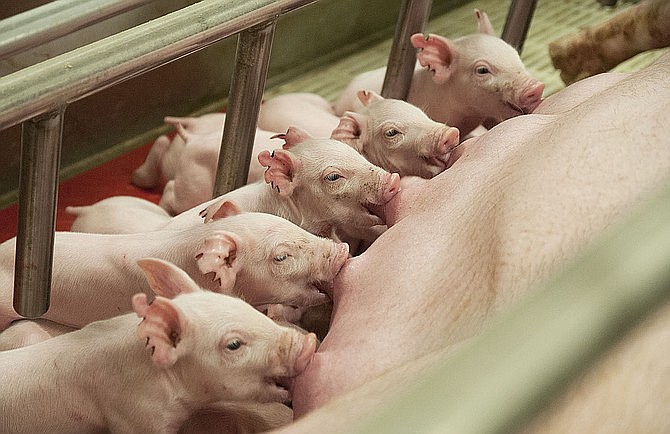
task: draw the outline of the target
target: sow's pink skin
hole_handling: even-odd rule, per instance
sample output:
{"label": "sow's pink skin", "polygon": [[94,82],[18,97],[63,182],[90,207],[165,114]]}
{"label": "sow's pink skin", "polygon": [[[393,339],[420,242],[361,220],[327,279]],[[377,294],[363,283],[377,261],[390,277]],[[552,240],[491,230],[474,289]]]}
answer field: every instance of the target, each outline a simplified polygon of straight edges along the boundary
{"label": "sow's pink skin", "polygon": [[[175,432],[194,413],[215,403],[218,407],[224,403],[285,401],[290,399],[289,388],[293,377],[303,372],[313,356],[316,346],[316,336],[280,326],[240,299],[203,290],[182,270],[168,262],[152,258],[143,258],[137,262],[156,296],[150,304],[144,292],[132,296],[132,313],[93,323],[81,329],[24,348],[0,353],[0,400],[4,431],[16,433],[50,432],[60,433],[110,431],[115,432]],[[120,393],[130,387],[133,393]]]}
{"label": "sow's pink skin", "polygon": [[[282,433],[332,433],[356,431],[356,420],[377,412],[385,402],[406,391],[434,366],[435,361],[448,358],[494,322],[495,318],[579,256],[590,245],[670,184],[670,129],[664,127],[670,107],[670,52],[650,66],[634,74],[602,74],[581,81],[547,98],[533,114],[508,119],[480,136],[462,142],[460,157],[449,170],[402,190],[384,209],[389,229],[360,256],[349,259],[336,278],[333,295],[333,314],[329,331],[307,369],[294,383],[293,408],[297,415],[295,426],[287,427]],[[666,302],[657,313],[621,341],[547,410],[528,433],[597,432],[670,432],[668,413],[670,370],[667,353],[670,343],[670,305]]]}
{"label": "sow's pink skin", "polygon": [[[457,128],[462,136],[466,136],[480,125],[494,123],[522,114],[530,113],[539,105],[545,85],[530,76],[515,49],[496,36],[487,14],[475,9],[479,33],[452,40],[438,35],[431,34],[427,36],[416,34],[410,38],[413,45],[417,50],[417,64],[407,101],[423,109],[430,118]],[[346,111],[355,111],[359,105],[355,94],[360,89],[368,89],[380,92],[385,72],[385,67],[358,75],[346,88],[334,105],[335,114],[341,115]]]}

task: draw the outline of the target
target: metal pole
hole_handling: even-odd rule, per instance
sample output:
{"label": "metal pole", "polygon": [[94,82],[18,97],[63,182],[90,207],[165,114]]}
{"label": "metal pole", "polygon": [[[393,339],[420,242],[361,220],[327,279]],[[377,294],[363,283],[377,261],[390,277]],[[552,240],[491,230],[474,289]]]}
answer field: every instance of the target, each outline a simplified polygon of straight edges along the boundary
{"label": "metal pole", "polygon": [[278,16],[273,19],[244,31],[239,34],[236,58],[236,67],[233,75],[228,102],[228,108],[223,133],[214,190],[214,197],[224,194],[245,184],[247,179],[260,106],[264,90],[276,21]]}
{"label": "metal pole", "polygon": [[403,0],[400,11],[382,89],[382,97],[406,100],[408,96],[416,61],[415,50],[411,44],[410,39],[412,34],[422,32],[428,19],[432,5],[432,0]]}
{"label": "metal pole", "polygon": [[503,30],[501,38],[512,46],[520,53],[528,31],[536,5],[537,0],[513,0],[510,7]]}
{"label": "metal pole", "polygon": [[27,318],[37,318],[48,310],[50,298],[51,270],[53,252],[58,180],[64,113],[65,106],[54,111],[46,113],[22,124],[22,145],[16,249],[14,294],[13,305],[17,313]]}

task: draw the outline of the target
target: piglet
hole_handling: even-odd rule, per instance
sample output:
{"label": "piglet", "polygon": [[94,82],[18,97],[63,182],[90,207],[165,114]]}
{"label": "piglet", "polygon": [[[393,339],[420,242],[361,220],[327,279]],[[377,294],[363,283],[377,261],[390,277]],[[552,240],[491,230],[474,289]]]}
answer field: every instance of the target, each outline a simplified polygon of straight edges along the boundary
{"label": "piglet", "polygon": [[141,198],[129,196],[111,196],[88,206],[69,206],[64,209],[67,213],[75,216],[70,231],[106,234],[129,233],[143,232],[149,228],[158,228],[166,224],[171,217],[164,209],[152,202]]}
{"label": "piglet", "polygon": [[[412,45],[418,49],[417,56],[418,64],[414,73],[407,101],[424,109],[430,118],[457,128],[464,137],[480,125],[492,121],[499,122],[514,116],[532,112],[541,102],[544,84],[530,76],[514,48],[497,37],[486,14],[475,9],[479,33],[465,36],[453,40],[434,34],[427,35],[415,34],[411,36]],[[369,89],[380,92],[385,72],[385,67],[360,74],[351,81],[334,105],[335,114],[341,115],[346,111],[354,111],[359,107],[356,97],[357,89]]]}
{"label": "piglet", "polygon": [[[131,182],[135,185],[142,188],[164,187],[163,194],[159,205],[172,215],[176,214],[191,206],[205,201],[211,198],[214,187],[214,180],[216,173],[225,117],[224,113],[213,113],[197,118],[181,118],[165,117],[166,122],[176,125],[177,133],[171,140],[168,136],[161,136],[154,142],[145,161],[132,173]],[[277,133],[257,129],[254,142],[254,154],[266,149],[270,150],[280,146],[280,142],[271,138]],[[252,182],[262,178],[263,168],[255,164],[250,167],[247,181]],[[189,206],[182,208],[178,197],[189,197]]]}
{"label": "piglet", "polygon": [[279,135],[286,141],[282,149],[261,152],[258,157],[259,162],[266,167],[265,180],[247,185],[192,208],[172,218],[165,228],[175,229],[197,225],[201,217],[216,216],[218,208],[223,201],[233,201],[245,210],[275,214],[290,220],[313,234],[337,239],[350,237],[358,239],[367,239],[378,235],[377,227],[384,224],[384,220],[374,213],[380,205],[388,202],[399,191],[400,179],[398,174],[387,172],[369,162],[351,147],[341,142],[330,139],[316,139],[297,128],[290,128],[286,134]]}
{"label": "piglet", "polygon": [[[259,166],[266,168],[265,180],[247,185],[201,204],[197,204],[174,217],[156,219],[152,210],[156,205],[140,199],[130,202],[112,197],[91,206],[86,231],[97,233],[96,222],[101,222],[105,230],[112,229],[114,233],[132,233],[162,229],[178,230],[200,225],[203,217],[219,216],[217,209],[227,201],[233,201],[241,210],[274,214],[287,219],[316,235],[333,238],[352,238],[347,241],[375,239],[385,222],[379,215],[379,211],[399,190],[400,180],[398,175],[389,173],[370,163],[350,146],[332,139],[315,139],[299,128],[290,128],[286,134],[280,135],[285,141],[284,148],[258,154]],[[125,215],[131,215],[135,218],[132,224],[125,224]],[[119,204],[117,209],[109,208],[115,204]]]}
{"label": "piglet", "polygon": [[285,401],[291,398],[287,389],[293,377],[301,373],[312,359],[316,345],[316,338],[278,325],[241,300],[201,289],[186,273],[169,262],[146,257],[138,262],[156,296],[150,304],[144,292],[132,296],[133,313],[93,323],[82,329],[28,347],[0,353],[0,407],[4,431],[13,433],[133,432],[141,433],[175,432],[197,410],[219,401]]}
{"label": "piglet", "polygon": [[339,117],[335,114],[330,102],[318,94],[307,92],[291,92],[278,95],[263,102],[260,108],[257,125],[259,129],[281,132],[285,131],[291,126],[298,127],[312,136],[322,138],[329,137],[332,131],[339,124]]}
{"label": "piglet", "polygon": [[[182,229],[165,227],[159,230],[138,234],[107,235],[65,232],[57,232],[54,241],[54,262],[51,290],[51,305],[44,318],[60,324],[77,327],[130,310],[130,291],[142,290],[150,292],[135,261],[146,256],[157,257],[174,263],[188,273],[200,286],[209,290],[239,297],[255,306],[276,303],[299,306],[314,305],[328,302],[333,280],[348,257],[348,245],[313,235],[285,219],[270,214],[241,212],[232,202],[224,202],[205,224],[201,221]],[[0,330],[4,330],[12,320],[21,319],[13,310],[12,304],[15,238],[0,244]]]}
{"label": "piglet", "polygon": [[325,137],[330,137],[350,145],[374,164],[388,171],[397,173],[401,176],[413,175],[429,178],[447,169],[451,150],[459,144],[459,133],[457,129],[432,120],[422,110],[402,100],[383,98],[374,91],[358,90],[357,96],[362,106],[356,111],[346,111],[340,118],[333,114],[331,106],[326,100],[316,94],[304,93],[290,93],[278,96],[264,103],[259,118],[259,127],[284,131],[291,126],[296,126],[307,132],[317,130]]}

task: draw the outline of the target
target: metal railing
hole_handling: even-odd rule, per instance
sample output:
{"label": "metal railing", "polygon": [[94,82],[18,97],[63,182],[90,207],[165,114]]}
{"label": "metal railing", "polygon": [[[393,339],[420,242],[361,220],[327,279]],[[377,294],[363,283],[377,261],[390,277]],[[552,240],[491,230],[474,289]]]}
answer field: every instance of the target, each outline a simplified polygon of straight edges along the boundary
{"label": "metal railing", "polygon": [[17,15],[4,19],[0,21],[0,59],[42,44],[111,17],[155,1],[156,0],[56,0]]}
{"label": "metal railing", "polygon": [[[249,95],[261,95],[264,88],[272,38],[277,17],[317,0],[205,0],[179,10],[0,78],[0,130],[23,122],[14,296],[14,308],[21,316],[35,318],[45,313],[49,306],[57,185],[64,113],[68,104],[147,71],[156,68],[239,32],[237,61],[230,93],[230,100],[222,147],[239,149],[246,143],[247,152],[235,152],[226,163],[226,174],[233,168],[238,175],[222,175],[229,190],[241,185],[246,177],[239,168],[248,167],[259,104],[240,104]],[[244,60],[247,56],[254,56],[251,62]]]}

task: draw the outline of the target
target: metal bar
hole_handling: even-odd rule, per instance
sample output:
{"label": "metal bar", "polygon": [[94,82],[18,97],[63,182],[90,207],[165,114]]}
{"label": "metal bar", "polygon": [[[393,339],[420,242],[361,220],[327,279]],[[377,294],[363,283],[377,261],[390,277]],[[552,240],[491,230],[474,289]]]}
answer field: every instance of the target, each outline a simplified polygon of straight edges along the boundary
{"label": "metal bar", "polygon": [[16,244],[14,294],[13,304],[16,312],[25,317],[36,318],[45,313],[49,307],[51,275],[58,181],[64,112],[65,106],[23,123],[22,130],[22,138],[17,237]]}
{"label": "metal bar", "polygon": [[362,432],[375,433],[437,432],[444,433],[476,434],[515,432],[535,415],[601,354],[619,340],[629,330],[670,298],[670,187],[645,206],[615,232],[592,247],[580,260],[565,268],[561,275],[544,285],[506,313],[494,325],[442,362],[437,368],[421,378],[405,394],[369,420]]}
{"label": "metal bar", "polygon": [[422,32],[428,19],[432,5],[432,0],[403,0],[400,11],[385,75],[382,90],[382,97],[406,100],[408,96],[416,61],[415,50],[411,44],[410,39],[411,35]]}
{"label": "metal bar", "polygon": [[100,21],[151,2],[156,0],[57,0],[0,21],[0,59],[50,41]]}
{"label": "metal bar", "polygon": [[156,68],[269,19],[311,3],[318,0],[203,0],[196,3],[148,22],[0,78],[0,129],[6,128],[94,93],[149,70]]}
{"label": "metal bar", "polygon": [[236,67],[234,72],[229,95],[227,114],[224,127],[218,163],[214,192],[214,197],[224,194],[245,184],[247,179],[260,106],[264,90],[277,16],[275,19],[241,32],[239,36],[236,57]]}
{"label": "metal bar", "polygon": [[503,30],[501,38],[512,46],[520,53],[522,49],[532,18],[536,6],[537,0],[512,0]]}

